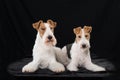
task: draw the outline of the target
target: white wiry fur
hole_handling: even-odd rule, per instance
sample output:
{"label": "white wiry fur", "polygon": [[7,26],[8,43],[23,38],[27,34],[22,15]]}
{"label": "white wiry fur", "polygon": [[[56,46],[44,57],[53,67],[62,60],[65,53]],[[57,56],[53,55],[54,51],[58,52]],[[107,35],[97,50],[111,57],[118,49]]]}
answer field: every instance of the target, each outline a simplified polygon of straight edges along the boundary
{"label": "white wiry fur", "polygon": [[[76,43],[75,41],[73,44],[70,51],[71,59],[72,60],[69,59],[68,61],[68,58],[66,63],[68,64],[66,66],[69,71],[78,71],[78,67],[83,67],[89,70],[94,72],[99,71],[105,71],[105,68],[104,68],[93,63],[92,63],[90,55],[90,49],[89,51],[90,45],[89,40],[86,39],[84,35],[85,35],[84,32],[83,28],[82,30],[82,34],[81,39],[79,42]],[[65,45],[62,49],[63,53],[67,55],[67,50]],[[86,44],[87,47],[85,49],[81,48],[82,43],[83,44]]]}
{"label": "white wiry fur", "polygon": [[[22,68],[22,72],[34,72],[39,68],[43,69],[46,68],[47,68],[54,72],[61,72],[65,71],[64,65],[57,61],[56,58],[56,54],[59,54],[61,51],[61,49],[57,47],[55,47],[56,43],[57,43],[54,34],[53,36],[53,32],[51,31],[48,23],[44,23],[46,28],[46,30],[43,36],[41,37],[40,38],[40,34],[38,31],[36,38],[35,44],[33,50],[33,60]],[[54,41],[52,42],[54,43],[50,43],[46,44],[45,41],[48,39],[46,38],[50,35],[52,36]]]}

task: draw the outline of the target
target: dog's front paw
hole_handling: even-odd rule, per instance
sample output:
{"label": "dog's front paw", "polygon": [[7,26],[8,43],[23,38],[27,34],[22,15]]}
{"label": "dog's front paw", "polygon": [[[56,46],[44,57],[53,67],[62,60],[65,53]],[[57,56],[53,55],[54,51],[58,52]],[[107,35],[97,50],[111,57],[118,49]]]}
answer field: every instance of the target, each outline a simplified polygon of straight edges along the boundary
{"label": "dog's front paw", "polygon": [[98,68],[94,68],[93,71],[96,72],[102,71],[106,71],[107,70],[103,67],[96,67]]}
{"label": "dog's front paw", "polygon": [[52,66],[51,70],[54,72],[58,73],[66,71],[65,70],[65,68],[62,64],[58,63],[57,64]]}
{"label": "dog's front paw", "polygon": [[70,65],[68,65],[67,68],[69,71],[78,71],[78,68],[74,66]]}
{"label": "dog's front paw", "polygon": [[23,74],[25,72],[35,72],[36,70],[37,69],[33,66],[29,64],[25,65],[22,69]]}

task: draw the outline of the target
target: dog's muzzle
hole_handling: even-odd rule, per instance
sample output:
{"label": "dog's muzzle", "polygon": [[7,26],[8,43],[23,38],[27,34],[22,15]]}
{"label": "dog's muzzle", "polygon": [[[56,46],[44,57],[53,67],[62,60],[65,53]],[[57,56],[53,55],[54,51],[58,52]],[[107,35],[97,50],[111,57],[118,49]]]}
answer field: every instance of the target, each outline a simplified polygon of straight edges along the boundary
{"label": "dog's muzzle", "polygon": [[54,42],[55,44],[55,40],[53,36],[49,35],[49,37],[48,35],[45,42],[47,46],[48,44],[48,46],[51,45],[55,45]]}
{"label": "dog's muzzle", "polygon": [[47,42],[54,42],[54,40],[52,36],[50,34],[47,38]]}

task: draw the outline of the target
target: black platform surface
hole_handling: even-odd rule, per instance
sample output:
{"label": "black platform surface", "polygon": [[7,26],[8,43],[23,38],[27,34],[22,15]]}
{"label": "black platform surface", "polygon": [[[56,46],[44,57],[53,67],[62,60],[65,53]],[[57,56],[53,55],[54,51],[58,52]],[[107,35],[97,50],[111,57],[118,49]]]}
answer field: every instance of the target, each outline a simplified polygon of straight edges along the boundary
{"label": "black platform surface", "polygon": [[47,69],[38,69],[36,72],[32,73],[22,73],[22,67],[32,60],[32,58],[25,58],[21,60],[14,62],[8,66],[8,71],[11,75],[21,77],[19,76],[26,77],[30,77],[28,76],[33,77],[106,77],[113,76],[115,71],[115,66],[109,61],[105,59],[97,57],[98,56],[93,55],[92,58],[92,62],[98,65],[105,67],[107,71],[99,72],[95,72],[89,71],[83,68],[80,68],[79,71],[75,72],[71,72],[66,70],[65,72],[59,73],[55,73]]}

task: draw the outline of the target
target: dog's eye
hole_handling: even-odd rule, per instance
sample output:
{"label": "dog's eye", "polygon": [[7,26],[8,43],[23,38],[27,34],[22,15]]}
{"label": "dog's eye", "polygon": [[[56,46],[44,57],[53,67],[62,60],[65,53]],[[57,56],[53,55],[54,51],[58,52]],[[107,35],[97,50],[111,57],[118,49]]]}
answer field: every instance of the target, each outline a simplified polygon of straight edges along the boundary
{"label": "dog's eye", "polygon": [[85,37],[88,37],[88,35],[85,35]]}
{"label": "dog's eye", "polygon": [[52,30],[54,28],[51,27],[50,29]]}
{"label": "dog's eye", "polygon": [[45,28],[41,28],[41,30],[45,30]]}
{"label": "dog's eye", "polygon": [[78,36],[78,38],[81,38],[81,36]]}

